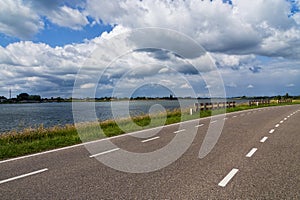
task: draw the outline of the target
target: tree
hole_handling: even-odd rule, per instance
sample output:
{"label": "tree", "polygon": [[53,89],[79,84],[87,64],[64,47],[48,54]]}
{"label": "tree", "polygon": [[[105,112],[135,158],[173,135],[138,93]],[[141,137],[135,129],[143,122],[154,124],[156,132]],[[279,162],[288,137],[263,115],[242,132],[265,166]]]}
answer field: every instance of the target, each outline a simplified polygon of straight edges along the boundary
{"label": "tree", "polygon": [[281,100],[281,96],[279,95],[274,98],[276,100]]}
{"label": "tree", "polygon": [[41,96],[39,95],[30,95],[28,99],[31,100],[36,101],[40,101],[41,100]]}
{"label": "tree", "polygon": [[290,97],[288,93],[286,93],[285,98],[285,99],[289,99],[289,97]]}
{"label": "tree", "polygon": [[29,99],[29,94],[25,93],[19,93],[21,94],[17,95],[17,99],[18,101],[27,100]]}

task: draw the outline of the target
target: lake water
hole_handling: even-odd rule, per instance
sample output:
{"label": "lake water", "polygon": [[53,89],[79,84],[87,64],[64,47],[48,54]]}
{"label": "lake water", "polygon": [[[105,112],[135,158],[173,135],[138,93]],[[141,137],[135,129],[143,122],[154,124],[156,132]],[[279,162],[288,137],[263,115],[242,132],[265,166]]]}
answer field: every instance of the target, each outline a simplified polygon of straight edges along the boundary
{"label": "lake water", "polygon": [[[0,133],[6,132],[12,130],[20,130],[29,127],[34,127],[43,124],[44,127],[49,127],[57,125],[74,124],[72,109],[72,103],[67,102],[65,103],[48,103],[26,104],[0,104]],[[130,101],[128,110],[128,105],[126,101],[106,102],[95,102],[95,109],[97,117],[101,121],[114,118],[113,116],[112,109],[117,111],[117,117],[126,117],[126,111],[129,111],[130,115],[133,116],[148,113],[150,108],[154,111],[162,110],[162,106],[165,109],[172,110],[176,108],[184,107],[192,107],[195,101],[196,100],[180,100],[180,104],[175,100],[153,100],[149,101]],[[77,116],[82,116],[76,121],[90,121],[86,114],[87,108],[94,104],[87,102],[77,102],[75,111]],[[208,100],[200,100],[204,102]]]}

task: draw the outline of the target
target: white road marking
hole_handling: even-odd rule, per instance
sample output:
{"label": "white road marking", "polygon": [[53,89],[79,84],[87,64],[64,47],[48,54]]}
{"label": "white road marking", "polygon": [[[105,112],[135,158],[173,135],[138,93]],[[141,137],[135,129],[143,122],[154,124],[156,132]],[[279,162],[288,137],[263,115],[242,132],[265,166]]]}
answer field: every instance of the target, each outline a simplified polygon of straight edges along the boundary
{"label": "white road marking", "polygon": [[284,120],[287,120],[287,118],[284,118]]}
{"label": "white road marking", "polygon": [[280,121],[280,123],[283,123],[285,121]]}
{"label": "white road marking", "polygon": [[44,168],[44,169],[39,170],[25,174],[18,176],[3,180],[0,181],[0,185],[1,184],[15,180],[19,179],[33,175],[44,172],[48,170],[48,168]]}
{"label": "white road marking", "polygon": [[186,129],[183,129],[179,130],[174,132],[174,133],[178,133],[186,131]]}
{"label": "white road marking", "polygon": [[225,118],[222,120],[227,120],[229,118]]}
{"label": "white road marking", "polygon": [[106,151],[96,154],[89,156],[91,158],[95,157],[109,153],[119,150],[121,148],[117,148],[113,149]]}
{"label": "white road marking", "polygon": [[274,133],[275,129],[271,129],[269,132],[270,134]]}
{"label": "white road marking", "polygon": [[158,136],[144,140],[140,141],[143,143],[155,140],[161,138]]}
{"label": "white road marking", "polygon": [[252,148],[246,156],[246,157],[250,157],[248,158],[252,157],[252,156],[257,150],[257,148]]}
{"label": "white road marking", "polygon": [[236,118],[238,116],[233,116],[233,118]]}
{"label": "white road marking", "polygon": [[196,128],[204,126],[204,124],[200,124],[195,126]]}
{"label": "white road marking", "polygon": [[264,137],[259,141],[262,143],[264,143],[268,138],[269,137]]}
{"label": "white road marking", "polygon": [[212,124],[217,122],[217,120],[213,121],[209,122]]}
{"label": "white road marking", "polygon": [[225,187],[228,183],[235,175],[239,170],[234,168],[223,178],[223,179],[218,185],[222,187]]}
{"label": "white road marking", "polygon": [[277,129],[280,125],[281,124],[276,124],[275,126]]}

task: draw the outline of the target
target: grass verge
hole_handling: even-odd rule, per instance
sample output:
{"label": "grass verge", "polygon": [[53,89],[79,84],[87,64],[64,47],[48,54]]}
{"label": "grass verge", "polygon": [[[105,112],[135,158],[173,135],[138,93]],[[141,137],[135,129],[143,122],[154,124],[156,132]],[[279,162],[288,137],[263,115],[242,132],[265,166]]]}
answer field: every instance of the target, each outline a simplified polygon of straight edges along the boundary
{"label": "grass verge", "polygon": [[[72,145],[80,143],[94,140],[140,130],[189,120],[211,116],[212,115],[221,114],[225,112],[224,108],[223,110],[209,111],[203,111],[190,115],[188,109],[182,112],[179,110],[168,111],[165,113],[158,113],[152,116],[146,115],[134,117],[132,119],[121,119],[117,121],[109,120],[103,122],[85,123],[74,125],[57,126],[49,128],[45,128],[41,125],[35,128],[27,128],[21,131],[13,131],[6,133],[0,135],[0,160],[39,152],[53,149]],[[250,106],[246,105],[239,105],[234,108],[226,108],[227,113],[263,107],[283,105],[300,104],[300,100],[291,103],[281,104],[272,103],[269,105]],[[100,124],[101,130],[99,127]]]}

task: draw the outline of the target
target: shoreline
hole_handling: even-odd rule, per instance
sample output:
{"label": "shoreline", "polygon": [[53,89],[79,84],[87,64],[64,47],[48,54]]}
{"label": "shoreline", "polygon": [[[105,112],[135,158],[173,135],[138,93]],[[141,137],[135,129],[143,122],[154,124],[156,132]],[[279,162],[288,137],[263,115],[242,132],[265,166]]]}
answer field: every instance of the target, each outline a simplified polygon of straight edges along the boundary
{"label": "shoreline", "polygon": [[[165,113],[158,113],[155,115],[145,115],[133,117],[130,119],[121,119],[117,122],[113,120],[108,120],[101,122],[89,122],[72,125],[68,124],[63,126],[56,126],[48,128],[45,128],[41,125],[35,129],[31,128],[27,128],[21,131],[11,131],[0,135],[0,160],[31,154],[54,149],[91,141],[106,137],[110,137],[127,133],[160,126],[167,125],[190,120],[212,116],[212,111],[210,110],[206,111],[196,112],[191,116],[188,109],[182,113],[178,110],[168,111]],[[225,109],[217,110],[213,110],[214,115],[227,113],[251,109],[273,106],[279,106],[300,104],[300,101],[295,101],[291,103],[278,104],[272,103],[269,105],[251,106],[243,104],[238,105],[234,108],[227,108],[225,113]],[[78,136],[78,130],[86,134]],[[103,131],[99,134],[99,125]]]}

